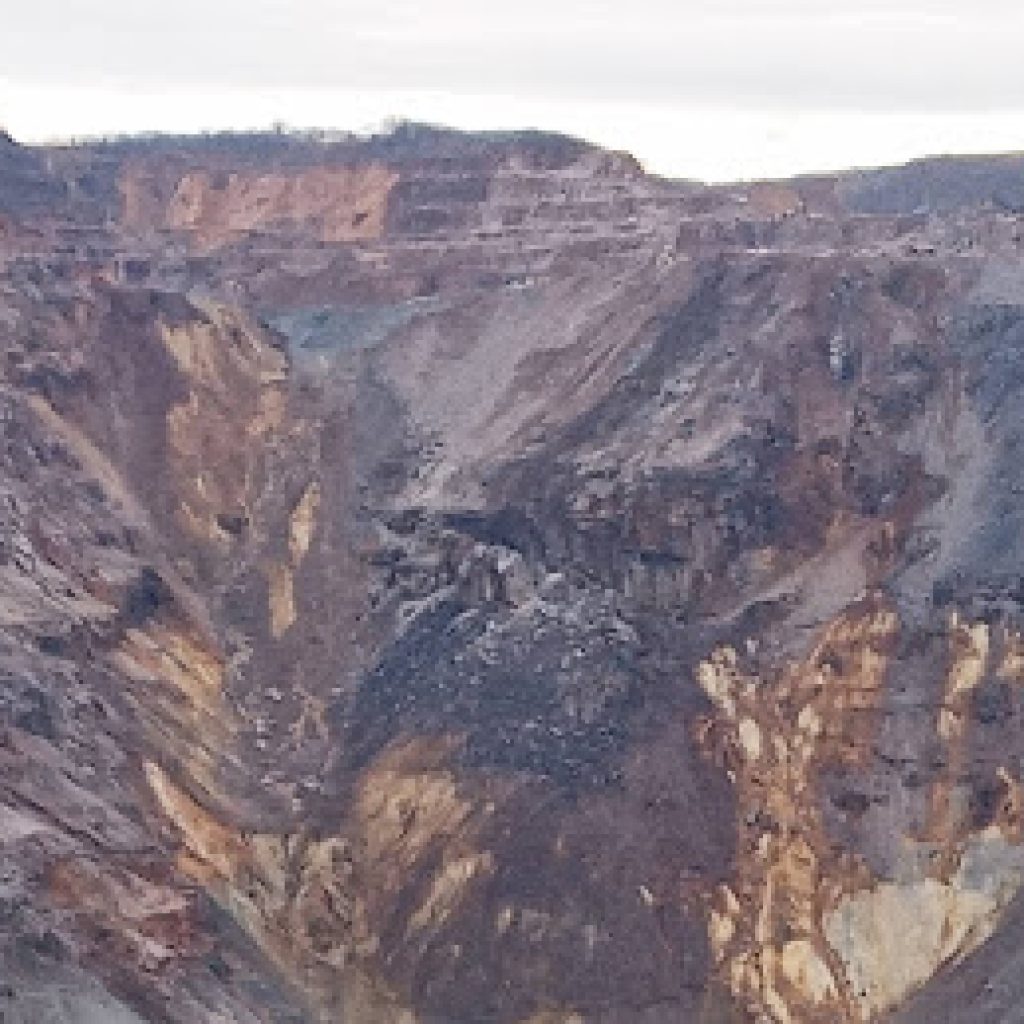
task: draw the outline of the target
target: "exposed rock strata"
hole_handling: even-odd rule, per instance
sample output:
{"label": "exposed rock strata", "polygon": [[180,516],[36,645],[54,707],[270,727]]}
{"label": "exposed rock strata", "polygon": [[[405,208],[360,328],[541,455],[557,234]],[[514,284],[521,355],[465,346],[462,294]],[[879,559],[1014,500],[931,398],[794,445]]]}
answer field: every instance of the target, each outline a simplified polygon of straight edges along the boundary
{"label": "exposed rock strata", "polygon": [[284,136],[130,142],[37,152],[0,137],[0,672],[0,983],[4,1020],[402,1024],[790,1024],[1014,1020],[1020,1009],[1022,682],[1020,440],[1024,294],[1013,162],[984,161],[726,188],[651,180],[626,156],[535,133],[475,137],[408,127],[376,140],[300,140]]}

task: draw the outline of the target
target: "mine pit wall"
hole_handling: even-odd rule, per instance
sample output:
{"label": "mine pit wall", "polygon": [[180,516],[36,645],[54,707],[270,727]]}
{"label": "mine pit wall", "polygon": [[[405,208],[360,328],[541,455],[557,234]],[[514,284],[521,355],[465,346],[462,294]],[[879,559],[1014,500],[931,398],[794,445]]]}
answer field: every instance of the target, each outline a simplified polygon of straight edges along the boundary
{"label": "mine pit wall", "polygon": [[[219,771],[238,759],[233,735],[244,726],[227,694],[233,654],[217,597],[250,558],[261,558],[265,531],[260,505],[266,484],[266,454],[284,429],[286,359],[243,316],[220,307],[197,308],[182,298],[155,292],[105,290],[98,294],[94,305],[80,307],[73,347],[64,353],[60,371],[27,371],[37,415],[94,475],[98,486],[114,500],[152,561],[142,579],[116,661],[128,678],[162,678],[177,693],[179,706],[138,710],[177,752],[194,745],[205,761],[184,765],[206,791],[217,792]],[[256,555],[242,554],[243,543]]]}
{"label": "mine pit wall", "polygon": [[[921,731],[920,710],[900,703],[893,691],[901,673],[915,670],[897,615],[877,601],[851,610],[825,630],[804,662],[790,666],[772,683],[746,675],[736,651],[724,648],[701,666],[699,676],[718,713],[699,728],[706,749],[724,760],[739,792],[740,868],[735,887],[724,885],[714,897],[709,922],[717,963],[741,1005],[779,1021],[868,1021],[896,1008],[943,967],[966,958],[994,932],[1024,879],[1020,829],[1020,781],[1015,768],[998,763],[998,754],[970,764],[970,782],[965,790],[964,732],[982,728],[968,719],[967,704],[985,677],[1016,681],[1017,633],[1000,627],[998,649],[992,651],[987,623],[965,624],[952,612],[943,633],[946,666],[930,724],[932,754],[929,768],[911,759],[899,765],[903,778],[885,778],[886,751],[899,748],[904,730]],[[892,834],[891,805],[898,804],[903,828]],[[833,817],[847,833],[838,843]]]}
{"label": "mine pit wall", "polygon": [[[931,513],[976,552],[991,551],[990,539],[973,535],[943,478],[957,470],[954,454],[914,450],[934,423],[967,435],[968,412],[1003,430],[1005,393],[966,362],[1016,330],[1013,311],[997,304],[968,317],[950,355],[937,293],[963,287],[931,266],[716,258],[701,268],[691,303],[676,295],[644,363],[609,380],[590,411],[549,433],[533,462],[511,444],[475,524],[440,509],[411,509],[430,530],[353,523],[366,511],[397,525],[418,452],[400,447],[421,425],[396,386],[374,401],[361,390],[299,391],[275,338],[238,311],[146,291],[108,291],[77,316],[69,357],[26,378],[34,420],[72,450],[149,545],[150,573],[92,597],[120,602],[112,660],[147,737],[139,784],[177,848],[176,869],[212,895],[301,991],[319,1019],[385,1024],[481,1019],[519,1024],[614,1024],[635,1020],[846,1022],[882,1020],[935,977],[965,964],[998,927],[1021,884],[1019,717],[1024,648],[1006,596],[952,595],[941,563],[927,612],[900,603],[900,574],[921,569],[908,550],[915,517]],[[711,451],[719,472],[674,476],[655,464],[620,485],[564,468],[597,437],[634,468],[643,456],[627,444],[637,418],[655,432],[694,406],[675,373],[707,345],[709,389],[732,393],[732,368],[760,358],[767,383],[791,402],[758,414],[771,427],[755,444]],[[453,590],[453,619],[486,610],[492,628],[456,637],[437,694],[415,689],[427,667],[398,659],[393,691],[408,701],[387,709],[382,741],[353,767],[343,743],[382,725],[363,681],[388,682],[380,669],[403,623],[402,544],[418,557],[425,588]],[[251,201],[312,204],[322,183],[299,176],[290,181],[190,179],[177,224],[212,246],[246,226]],[[809,558],[817,575],[857,580],[859,593],[840,611],[811,607],[813,628],[794,626],[776,590]],[[584,657],[584,696],[571,669],[541,662],[540,628],[552,630],[567,654],[600,647],[579,625],[599,606],[593,590],[615,597],[601,612],[620,674]],[[523,669],[514,692],[538,694],[521,723],[481,717],[475,691],[505,661]],[[599,736],[621,690],[643,683],[654,713],[625,704],[628,728],[588,763],[573,744]],[[631,676],[630,654],[658,630],[688,637],[693,623],[706,630],[664,664]],[[88,870],[62,864],[51,879],[66,904],[103,921]],[[545,759],[515,761],[518,743],[545,756],[571,754],[616,782],[604,793],[585,772],[562,781],[544,777]],[[556,677],[576,733],[524,679]],[[134,920],[117,922],[142,957],[170,958]],[[496,520],[517,504],[530,537],[494,532]],[[746,600],[772,605],[766,626],[732,610]],[[776,319],[753,349],[732,351],[736,338],[754,337],[767,308]],[[175,922],[192,913],[169,891],[160,894]],[[982,375],[968,410],[960,371]],[[702,583],[747,560],[720,590]],[[511,730],[548,736],[531,747]],[[534,501],[538,474],[553,488]],[[363,179],[339,189],[363,198]],[[800,637],[779,651],[773,636]]]}
{"label": "mine pit wall", "polygon": [[[826,780],[879,772],[873,736],[894,727],[887,699],[899,647],[908,643],[897,611],[876,597],[826,626],[804,660],[776,669],[768,679],[747,672],[734,648],[722,647],[697,669],[697,679],[715,710],[695,726],[696,743],[727,773],[737,791],[737,865],[734,877],[700,897],[719,983],[745,1012],[785,1022],[871,1020],[897,1005],[944,965],[967,956],[992,932],[1019,885],[1016,779],[1007,765],[997,765],[977,782],[980,792],[1004,793],[986,815],[965,814],[974,797],[961,789],[954,798],[948,788],[963,770],[970,696],[989,672],[1014,680],[1016,636],[1004,630],[995,661],[986,623],[964,623],[952,612],[947,619],[948,667],[930,683],[938,692],[932,740],[947,752],[937,761],[948,769],[926,783],[917,778],[898,798],[921,803],[897,849],[867,856],[854,844],[838,853],[829,829],[837,827],[829,802],[840,808],[841,826],[859,842],[874,843],[872,835],[859,835],[850,818],[872,816],[876,794],[825,794]],[[161,803],[185,836],[191,872],[207,877],[228,904],[239,901],[241,920],[264,944],[285,943],[264,935],[270,926],[295,939],[288,926],[266,924],[293,910],[279,902],[254,908],[236,890],[251,861],[272,892],[282,889],[283,838],[221,834],[154,770],[150,777]],[[308,551],[319,497],[307,487],[291,511],[286,555],[270,572],[271,632],[279,638],[297,623],[291,575]],[[455,893],[494,872],[496,853],[470,845],[445,855],[444,867],[427,886],[425,901],[411,910],[407,932],[420,930]],[[362,910],[350,914],[359,937],[340,935],[326,961],[334,966],[352,956],[371,959],[380,943]],[[448,833],[473,807],[421,780],[415,784],[421,814],[441,814]],[[913,959],[884,941],[909,914],[920,923]],[[386,900],[404,884],[399,878],[365,880],[366,892]],[[402,873],[415,872],[421,852],[414,846]],[[275,957],[295,971],[294,948]],[[396,777],[387,774],[384,791],[402,791]],[[297,864],[324,856],[304,849]],[[1002,866],[979,877],[977,864]],[[352,840],[336,838],[339,850]]]}
{"label": "mine pit wall", "polygon": [[[4,927],[0,936],[5,978],[3,1013],[14,1021],[74,1020],[97,1013],[104,1020],[195,1020],[210,1005],[223,1005],[227,1020],[246,1020],[246,995],[225,990],[224,977],[268,968],[258,951],[212,922],[200,894],[165,855],[172,843],[153,794],[138,773],[143,759],[157,759],[208,801],[228,803],[238,791],[237,720],[224,692],[225,652],[214,618],[181,554],[191,519],[178,519],[172,488],[184,493],[193,474],[166,455],[177,403],[189,394],[161,354],[170,346],[207,386],[224,371],[205,364],[212,321],[189,310],[196,348],[160,334],[162,315],[180,329],[182,305],[156,295],[118,296],[105,292],[26,311],[14,321],[32,330],[4,333],[5,350],[19,357],[5,362],[3,474],[5,485],[3,531],[4,599],[0,617],[4,679]],[[265,1010],[272,1013],[277,979],[267,973]],[[217,974],[205,968],[211,940],[218,942]],[[114,997],[88,980],[100,979]],[[114,995],[143,1015],[138,1019]]]}
{"label": "mine pit wall", "polygon": [[[115,584],[96,596],[126,602],[108,662],[125,684],[123,700],[141,731],[137,741],[152,805],[182,839],[176,869],[207,890],[302,988],[330,1019],[408,1021],[378,982],[346,966],[351,957],[375,948],[363,925],[348,923],[347,839],[311,840],[298,825],[291,832],[298,770],[286,764],[289,745],[305,758],[305,773],[322,764],[327,736],[327,690],[308,695],[309,679],[268,676],[267,648],[282,648],[308,598],[295,579],[331,535],[320,526],[324,487],[337,508],[345,481],[328,467],[320,477],[306,453],[316,454],[323,423],[314,430],[289,411],[285,360],[268,336],[235,311],[215,306],[200,308],[161,293],[109,291],[82,314],[62,371],[31,377],[35,417],[69,450],[130,523],[152,563],[125,599]],[[65,906],[119,934],[131,927],[87,900],[70,864],[51,879]],[[268,743],[261,709],[285,702],[292,735],[278,736],[263,768],[285,765],[284,779],[264,778],[255,767]],[[328,583],[347,592],[359,575],[328,549]],[[343,658],[328,645],[323,659],[335,685]],[[335,631],[345,612],[328,590],[324,602]],[[328,448],[344,439],[344,422],[327,422]],[[263,601],[239,606],[231,594],[239,586]],[[251,823],[270,818],[276,830],[265,833]],[[174,955],[155,951],[158,966]],[[254,674],[260,688],[250,694],[248,680]],[[306,976],[320,968],[321,983]]]}

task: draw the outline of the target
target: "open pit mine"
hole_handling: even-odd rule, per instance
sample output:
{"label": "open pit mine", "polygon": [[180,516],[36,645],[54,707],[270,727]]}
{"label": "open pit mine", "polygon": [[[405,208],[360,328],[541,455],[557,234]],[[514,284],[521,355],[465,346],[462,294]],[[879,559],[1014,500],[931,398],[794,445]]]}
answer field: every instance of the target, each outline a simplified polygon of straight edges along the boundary
{"label": "open pit mine", "polygon": [[892,169],[725,186],[653,178],[632,157],[536,131],[468,134],[408,124],[371,137],[279,133],[137,138],[33,148],[0,134],[0,1021],[13,1024],[1013,1024],[1024,1010],[1024,157],[935,159]]}

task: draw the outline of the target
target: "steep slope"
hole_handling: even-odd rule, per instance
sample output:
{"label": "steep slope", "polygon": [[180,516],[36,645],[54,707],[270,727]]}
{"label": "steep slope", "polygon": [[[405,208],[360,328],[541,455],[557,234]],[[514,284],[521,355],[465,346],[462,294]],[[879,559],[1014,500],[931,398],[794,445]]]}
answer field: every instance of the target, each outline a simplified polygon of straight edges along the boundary
{"label": "steep slope", "polygon": [[535,133],[475,137],[415,127],[372,140],[263,137],[136,141],[11,157],[73,196],[39,211],[24,203],[2,252],[3,546],[0,812],[5,823],[0,1008],[8,1020],[449,1024],[710,1024],[1016,1019],[1022,842],[1020,394],[1024,291],[1017,221],[984,186],[907,216],[856,197],[849,177],[718,188],[651,180],[626,156]]}
{"label": "steep slope", "polygon": [[43,159],[36,153],[17,144],[7,133],[0,129],[0,178],[3,182],[3,193],[0,202],[0,213],[10,217],[20,213],[39,215],[48,203],[52,203],[60,194],[46,171]]}

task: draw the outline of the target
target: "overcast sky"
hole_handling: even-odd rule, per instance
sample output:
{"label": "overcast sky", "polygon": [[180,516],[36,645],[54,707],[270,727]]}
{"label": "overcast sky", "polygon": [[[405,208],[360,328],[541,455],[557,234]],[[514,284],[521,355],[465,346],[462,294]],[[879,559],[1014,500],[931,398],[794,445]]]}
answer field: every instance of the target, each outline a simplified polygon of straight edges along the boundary
{"label": "overcast sky", "polygon": [[23,141],[121,131],[264,127],[279,120],[298,126],[362,129],[401,116],[468,127],[540,127],[565,131],[635,153],[655,172],[720,180],[892,162],[927,153],[1024,149],[1024,4],[991,0],[507,0],[9,0],[3,15],[4,58],[0,70],[0,123]]}

